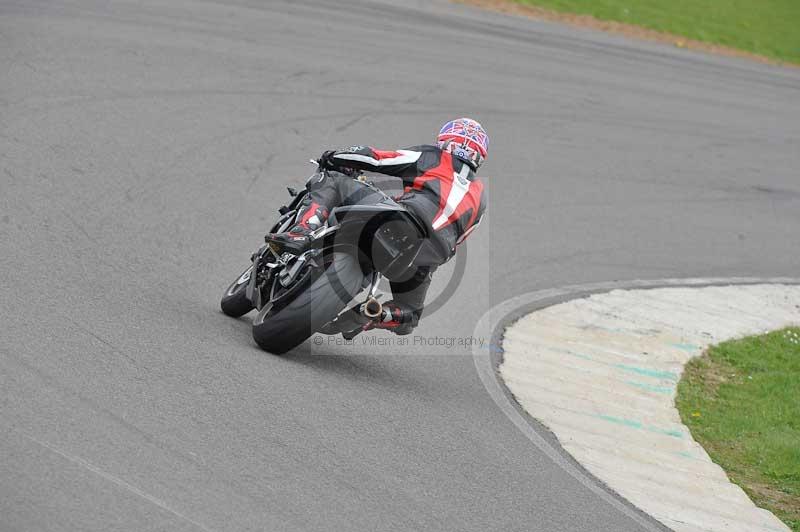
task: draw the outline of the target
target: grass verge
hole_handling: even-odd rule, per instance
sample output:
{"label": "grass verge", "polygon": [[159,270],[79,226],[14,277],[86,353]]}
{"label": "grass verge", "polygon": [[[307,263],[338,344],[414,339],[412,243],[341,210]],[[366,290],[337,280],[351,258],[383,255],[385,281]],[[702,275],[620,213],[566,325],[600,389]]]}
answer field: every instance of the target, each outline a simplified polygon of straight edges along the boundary
{"label": "grass verge", "polygon": [[562,13],[588,15],[602,21],[612,21],[646,28],[706,43],[738,49],[784,62],[800,64],[800,2],[795,0],[601,0],[512,0],[518,4],[541,7]]}
{"label": "grass verge", "polygon": [[741,486],[756,504],[771,511],[794,531],[800,532],[800,328],[794,327],[758,336],[725,342],[710,348],[704,355],[689,362],[678,386],[676,403],[682,419],[713,460],[725,470],[732,481]]}

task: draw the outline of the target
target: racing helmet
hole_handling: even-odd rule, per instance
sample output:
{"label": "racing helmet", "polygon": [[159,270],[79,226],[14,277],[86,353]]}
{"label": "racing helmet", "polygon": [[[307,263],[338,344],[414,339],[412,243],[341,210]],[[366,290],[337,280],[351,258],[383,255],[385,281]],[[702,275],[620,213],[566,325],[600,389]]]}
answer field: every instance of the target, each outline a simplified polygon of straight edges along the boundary
{"label": "racing helmet", "polygon": [[466,161],[476,171],[486,159],[488,151],[488,136],[481,124],[471,118],[460,118],[448,122],[442,127],[437,137],[437,145],[442,149]]}

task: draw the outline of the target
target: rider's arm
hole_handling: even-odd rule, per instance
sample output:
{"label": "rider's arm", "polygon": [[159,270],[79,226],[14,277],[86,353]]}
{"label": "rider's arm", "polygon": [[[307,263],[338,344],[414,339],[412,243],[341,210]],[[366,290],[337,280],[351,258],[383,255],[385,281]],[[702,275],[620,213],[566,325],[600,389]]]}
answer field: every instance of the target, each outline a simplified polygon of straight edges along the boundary
{"label": "rider's arm", "polygon": [[392,151],[380,150],[366,146],[355,146],[348,149],[336,151],[329,155],[329,161],[333,166],[341,168],[349,168],[380,173],[399,177],[416,175],[418,162],[423,152],[407,149]]}

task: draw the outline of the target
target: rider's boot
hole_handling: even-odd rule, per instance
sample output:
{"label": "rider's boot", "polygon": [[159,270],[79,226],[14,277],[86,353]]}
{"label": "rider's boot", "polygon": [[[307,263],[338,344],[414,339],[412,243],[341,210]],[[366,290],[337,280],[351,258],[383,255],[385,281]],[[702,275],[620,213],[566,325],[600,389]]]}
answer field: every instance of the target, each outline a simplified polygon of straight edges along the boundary
{"label": "rider's boot", "polygon": [[399,304],[393,300],[383,304],[381,316],[369,322],[362,327],[362,331],[366,331],[374,329],[382,329],[390,331],[398,335],[407,335],[411,333],[418,323],[419,320],[418,313],[405,305]]}
{"label": "rider's boot", "polygon": [[299,214],[299,221],[285,232],[279,233],[268,233],[265,237],[266,242],[276,247],[279,253],[287,252],[299,255],[306,251],[310,246],[311,241],[310,234],[324,224],[328,217],[329,213],[327,209],[314,201],[308,205],[303,206]]}

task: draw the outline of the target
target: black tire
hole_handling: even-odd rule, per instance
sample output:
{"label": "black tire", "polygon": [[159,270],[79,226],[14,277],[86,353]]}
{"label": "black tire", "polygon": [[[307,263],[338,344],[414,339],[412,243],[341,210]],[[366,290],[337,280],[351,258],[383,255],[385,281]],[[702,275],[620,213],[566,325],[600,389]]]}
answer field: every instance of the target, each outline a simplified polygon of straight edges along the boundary
{"label": "black tire", "polygon": [[253,324],[253,338],[262,349],[274,354],[282,354],[298,346],[331,320],[361,291],[364,275],[358,262],[352,255],[345,253],[335,253],[331,265],[301,293],[292,301],[274,313],[267,307],[263,308],[255,318]]}
{"label": "black tire", "polygon": [[252,264],[248,269],[243,272],[228,288],[221,299],[220,306],[222,311],[227,315],[233,317],[240,317],[252,310],[254,306],[246,296],[246,290],[252,268]]}

